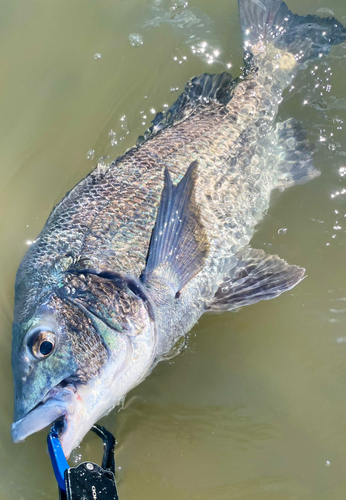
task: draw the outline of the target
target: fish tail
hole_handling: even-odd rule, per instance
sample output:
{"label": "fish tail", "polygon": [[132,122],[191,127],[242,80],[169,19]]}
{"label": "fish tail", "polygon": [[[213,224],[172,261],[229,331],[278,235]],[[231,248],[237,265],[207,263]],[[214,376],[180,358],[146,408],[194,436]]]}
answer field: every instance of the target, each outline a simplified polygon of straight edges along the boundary
{"label": "fish tail", "polygon": [[238,0],[239,11],[244,41],[245,55],[245,61],[255,60],[255,65],[260,65],[260,60],[271,58],[285,57],[281,68],[289,71],[300,66],[307,61],[328,54],[332,45],[340,44],[346,41],[346,31],[343,25],[333,17],[322,18],[315,15],[300,16],[291,12],[282,0]]}

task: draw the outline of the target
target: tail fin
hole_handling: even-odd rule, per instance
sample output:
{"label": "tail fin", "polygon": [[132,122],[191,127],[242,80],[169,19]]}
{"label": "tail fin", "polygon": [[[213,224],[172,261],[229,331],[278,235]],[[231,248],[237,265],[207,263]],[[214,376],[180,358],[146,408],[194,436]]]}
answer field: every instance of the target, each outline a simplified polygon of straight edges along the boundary
{"label": "tail fin", "polygon": [[324,18],[313,15],[300,16],[292,13],[282,0],[238,0],[239,11],[245,47],[245,51],[256,52],[255,46],[262,45],[260,52],[265,52],[265,44],[273,44],[276,48],[292,54],[298,64],[313,58],[329,53],[331,45],[335,45],[346,41],[346,31],[341,23],[332,17]]}

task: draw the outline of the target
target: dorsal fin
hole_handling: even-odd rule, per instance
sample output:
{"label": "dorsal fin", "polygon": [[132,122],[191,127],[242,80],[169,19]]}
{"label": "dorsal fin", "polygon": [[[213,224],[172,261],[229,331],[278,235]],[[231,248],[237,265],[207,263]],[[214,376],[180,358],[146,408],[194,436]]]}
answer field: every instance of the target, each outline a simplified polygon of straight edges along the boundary
{"label": "dorsal fin", "polygon": [[234,85],[231,75],[226,72],[219,74],[203,74],[190,80],[186,85],[184,91],[175,102],[165,113],[159,112],[152,122],[152,126],[145,132],[144,136],[140,136],[137,141],[137,146],[154,137],[157,133],[166,128],[174,126],[188,118],[195,110],[200,105],[208,105],[211,100],[217,101],[221,104],[227,104],[231,98],[231,91]]}
{"label": "dorsal fin", "polygon": [[200,211],[195,198],[195,187],[197,175],[197,162],[193,161],[181,181],[174,187],[167,168],[164,173],[164,185],[155,225],[152,234],[147,257],[146,267],[142,274],[141,279],[145,284],[152,277],[159,277],[169,284],[176,295],[202,268],[208,253],[209,247],[208,239],[200,217]]}

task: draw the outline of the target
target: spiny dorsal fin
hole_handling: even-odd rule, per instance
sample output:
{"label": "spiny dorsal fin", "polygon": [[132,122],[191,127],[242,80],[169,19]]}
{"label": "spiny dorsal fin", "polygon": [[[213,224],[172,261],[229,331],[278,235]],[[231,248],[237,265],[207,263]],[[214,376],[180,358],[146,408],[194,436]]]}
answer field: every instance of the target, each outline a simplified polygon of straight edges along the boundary
{"label": "spiny dorsal fin", "polygon": [[268,255],[262,250],[253,249],[246,247],[236,254],[238,261],[236,265],[229,273],[220,284],[212,300],[207,309],[211,311],[231,311],[247,305],[253,304],[261,300],[266,300],[277,297],[282,293],[292,288],[300,282],[304,277],[305,269],[294,265],[289,265],[287,262],[275,255]]}
{"label": "spiny dorsal fin", "polygon": [[175,102],[165,113],[159,112],[152,122],[152,126],[145,132],[144,136],[140,136],[137,141],[137,147],[152,138],[163,129],[174,126],[188,118],[195,110],[199,106],[208,105],[210,101],[215,101],[225,105],[231,100],[231,91],[234,85],[231,75],[226,72],[219,74],[205,74],[195,77],[186,84],[184,91]]}
{"label": "spiny dorsal fin", "polygon": [[147,282],[152,277],[158,277],[169,283],[175,293],[179,292],[202,268],[208,253],[209,247],[208,239],[200,217],[200,211],[195,198],[195,187],[197,175],[197,162],[193,161],[181,181],[174,187],[167,168],[165,170],[164,186],[159,207],[156,222],[152,234],[147,257],[146,267],[141,277],[142,282]]}

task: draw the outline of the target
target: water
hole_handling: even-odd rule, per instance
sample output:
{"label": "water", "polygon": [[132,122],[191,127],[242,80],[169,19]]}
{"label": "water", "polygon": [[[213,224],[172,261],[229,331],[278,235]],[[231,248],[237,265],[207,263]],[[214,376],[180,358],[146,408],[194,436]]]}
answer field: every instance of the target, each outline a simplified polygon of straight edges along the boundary
{"label": "water", "polygon": [[[346,92],[346,47],[336,47],[329,58],[309,66],[286,92],[279,119],[293,117],[302,120],[311,140],[317,144],[316,164],[323,174],[310,183],[273,195],[271,209],[256,231],[251,245],[306,267],[308,276],[299,287],[275,300],[263,302],[234,313],[203,317],[190,334],[188,346],[179,357],[159,365],[147,380],[129,394],[124,411],[115,411],[102,422],[116,434],[119,490],[121,500],[197,499],[336,500],[345,498],[346,435],[346,362],[346,271],[345,260],[346,232]],[[55,203],[97,163],[113,159],[133,144],[157,112],[167,108],[176,98],[190,77],[207,71],[218,72],[230,68],[236,77],[242,61],[241,37],[235,0],[191,0],[188,4],[166,0],[139,0],[107,2],[17,0],[3,2],[0,23],[0,128],[1,285],[0,388],[0,500],[57,499],[56,486],[46,452],[46,431],[29,438],[24,444],[12,445],[10,434],[13,396],[10,363],[14,273],[29,243],[36,237]],[[331,14],[346,23],[345,0],[289,0],[289,5],[295,12]],[[101,452],[97,438],[89,435],[71,459],[71,464],[87,459],[99,461]],[[134,48],[129,41],[130,34],[140,34],[144,44]]]}

